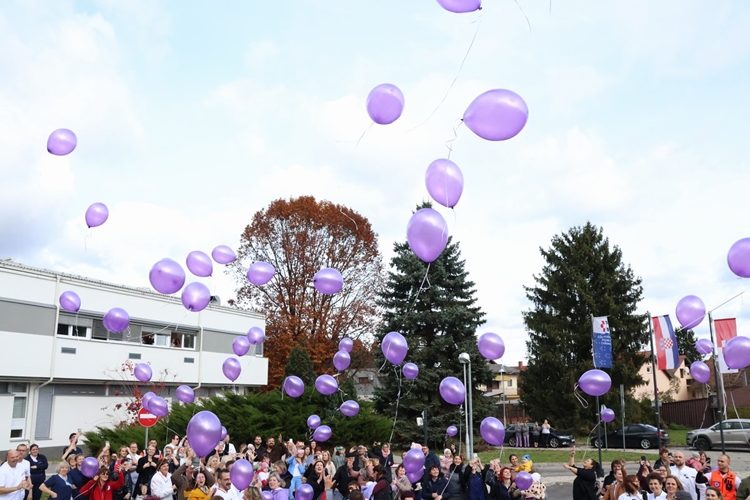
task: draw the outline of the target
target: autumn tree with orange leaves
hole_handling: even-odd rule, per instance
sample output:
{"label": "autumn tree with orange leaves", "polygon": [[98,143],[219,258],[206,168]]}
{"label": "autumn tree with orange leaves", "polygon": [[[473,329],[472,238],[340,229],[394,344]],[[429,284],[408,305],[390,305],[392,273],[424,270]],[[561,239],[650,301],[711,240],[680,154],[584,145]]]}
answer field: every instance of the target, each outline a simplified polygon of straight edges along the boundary
{"label": "autumn tree with orange leaves", "polygon": [[[298,345],[306,348],[313,362],[316,374],[333,372],[332,359],[340,339],[345,336],[366,339],[368,334],[374,331],[377,320],[376,298],[382,284],[382,259],[378,246],[377,237],[367,219],[350,208],[326,201],[317,201],[312,195],[297,198],[275,200],[266,208],[256,213],[242,234],[238,257],[228,270],[238,284],[236,305],[266,314],[266,340],[263,351],[269,360],[269,388],[278,387],[283,379],[286,361],[291,350]],[[318,270],[328,267],[336,269],[343,275],[344,288],[333,296],[321,294],[313,287],[313,277]],[[270,282],[260,287],[251,284],[246,277],[247,266],[256,261],[266,261],[276,267],[276,274]]]}

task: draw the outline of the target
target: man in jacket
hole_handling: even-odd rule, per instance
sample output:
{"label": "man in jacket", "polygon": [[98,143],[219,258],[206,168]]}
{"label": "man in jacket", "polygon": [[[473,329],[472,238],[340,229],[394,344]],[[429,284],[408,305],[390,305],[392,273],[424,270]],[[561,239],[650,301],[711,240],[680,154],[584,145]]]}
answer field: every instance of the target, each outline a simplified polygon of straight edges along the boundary
{"label": "man in jacket", "polygon": [[421,495],[423,500],[449,500],[451,493],[448,487],[448,482],[441,472],[439,465],[433,465],[428,469],[428,476],[423,480],[422,484]]}
{"label": "man in jacket", "polygon": [[724,500],[737,500],[737,491],[741,482],[740,478],[733,472],[729,470],[730,462],[728,455],[723,454],[718,457],[717,464],[718,468],[711,473],[709,480],[709,486],[716,488],[722,493]]}
{"label": "man in jacket", "polygon": [[424,467],[426,471],[429,471],[431,466],[437,466],[440,470],[440,463],[439,459],[435,453],[425,444],[421,446],[422,451],[425,456],[425,460]]}

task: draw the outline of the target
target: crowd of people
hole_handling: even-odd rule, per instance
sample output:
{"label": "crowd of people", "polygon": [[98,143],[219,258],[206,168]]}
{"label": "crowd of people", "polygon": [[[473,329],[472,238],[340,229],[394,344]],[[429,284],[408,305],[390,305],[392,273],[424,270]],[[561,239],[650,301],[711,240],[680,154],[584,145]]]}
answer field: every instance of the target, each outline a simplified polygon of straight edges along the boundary
{"label": "crowd of people", "polygon": [[661,448],[659,454],[659,459],[652,465],[644,455],[636,466],[638,471],[634,474],[628,474],[627,470],[628,465],[625,460],[614,460],[609,473],[605,478],[600,465],[591,458],[585,460],[581,466],[575,466],[575,450],[571,451],[569,463],[564,466],[576,476],[573,486],[573,500],[748,500],[750,496],[750,477],[744,480],[730,470],[731,459],[726,453],[719,455],[715,466],[711,466],[711,461],[705,452],[692,452],[689,458],[681,451],[670,452],[668,448]]}
{"label": "crowd of people", "polygon": [[[50,463],[35,444],[27,448],[25,443],[8,452],[5,463],[0,468],[0,500],[40,500],[43,493],[56,500],[238,500],[300,500],[302,490],[313,493],[302,500],[546,500],[546,489],[529,455],[509,454],[506,465],[495,459],[484,465],[477,455],[466,461],[454,448],[445,449],[440,457],[426,445],[412,444],[424,453],[424,468],[416,474],[407,472],[403,464],[396,461],[388,443],[374,443],[369,449],[365,446],[324,448],[313,442],[286,440],[281,435],[264,439],[257,435],[252,442],[235,447],[227,435],[209,456],[197,458],[184,437],[175,435],[162,448],[153,438],[142,451],[136,443],[123,444],[113,450],[108,442],[98,453],[94,472],[85,474],[84,454],[78,444],[80,432],[72,434],[53,475],[48,470]],[[643,456],[635,474],[627,474],[628,464],[623,460],[614,460],[606,478],[599,463],[588,457],[580,466],[575,464],[575,448],[565,467],[576,475],[573,484],[573,500],[748,500],[750,496],[750,478],[743,481],[730,469],[730,458],[722,453],[713,467],[705,453],[695,453],[688,459],[682,451],[671,452],[665,448],[653,465]],[[250,485],[240,491],[232,481],[232,466],[241,458],[253,463],[254,474]],[[534,480],[519,488],[521,472],[529,473]]]}

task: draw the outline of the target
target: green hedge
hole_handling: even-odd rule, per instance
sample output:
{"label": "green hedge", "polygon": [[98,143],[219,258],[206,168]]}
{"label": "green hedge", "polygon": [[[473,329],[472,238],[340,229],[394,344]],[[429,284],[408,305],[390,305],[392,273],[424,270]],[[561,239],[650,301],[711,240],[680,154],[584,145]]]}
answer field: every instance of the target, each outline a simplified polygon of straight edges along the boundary
{"label": "green hedge", "polygon": [[[231,436],[231,441],[236,445],[250,441],[259,433],[264,439],[271,437],[277,438],[280,433],[287,439],[309,441],[310,432],[306,424],[307,417],[312,414],[319,415],[323,424],[331,426],[333,436],[324,446],[364,444],[369,447],[374,441],[388,441],[393,420],[374,414],[371,402],[359,401],[361,411],[354,418],[346,417],[337,410],[343,400],[338,394],[328,397],[323,396],[309,387],[300,398],[292,398],[277,391],[239,395],[230,393],[205,399],[193,404],[173,403],[168,416],[160,419],[156,425],[149,429],[149,438],[156,438],[161,448],[167,443],[171,434],[183,436],[190,418],[199,411],[208,410],[216,414]],[[85,434],[86,443],[93,454],[98,453],[105,441],[109,441],[113,450],[135,441],[141,447],[145,440],[145,429],[136,424],[107,428],[100,427]]]}

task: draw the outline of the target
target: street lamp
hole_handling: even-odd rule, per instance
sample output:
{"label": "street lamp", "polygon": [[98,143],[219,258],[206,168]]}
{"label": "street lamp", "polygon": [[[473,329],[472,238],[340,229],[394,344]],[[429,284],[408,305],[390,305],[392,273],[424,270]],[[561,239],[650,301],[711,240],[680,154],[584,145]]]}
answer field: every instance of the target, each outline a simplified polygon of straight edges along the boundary
{"label": "street lamp", "polygon": [[[474,454],[473,439],[473,423],[472,388],[471,361],[470,356],[465,352],[460,354],[458,358],[460,363],[463,365],[464,373],[465,399],[465,404],[467,409],[466,416],[467,458],[472,458]],[[469,383],[467,385],[467,364],[468,366],[468,379]]]}
{"label": "street lamp", "polygon": [[504,365],[501,364],[500,368],[501,380],[502,388],[501,399],[503,410],[503,424],[507,429],[506,412],[506,399],[504,380],[505,371],[504,369]]}

